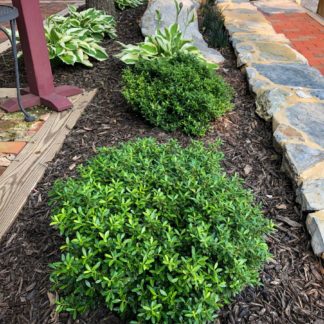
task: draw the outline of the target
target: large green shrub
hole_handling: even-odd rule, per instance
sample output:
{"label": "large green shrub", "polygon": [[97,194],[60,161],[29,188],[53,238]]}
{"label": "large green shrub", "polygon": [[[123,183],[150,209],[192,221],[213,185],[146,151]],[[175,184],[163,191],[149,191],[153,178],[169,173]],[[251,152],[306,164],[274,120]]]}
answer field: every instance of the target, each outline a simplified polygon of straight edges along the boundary
{"label": "large green shrub", "polygon": [[121,145],[116,148],[103,148],[97,156],[79,170],[79,178],[56,182],[51,194],[53,206],[52,222],[66,239],[66,244],[62,248],[62,260],[52,264],[53,270],[51,277],[53,288],[59,291],[58,311],[69,311],[75,316],[104,302],[108,309],[117,312],[120,316],[134,319],[138,322],[167,323],[203,323],[212,319],[216,311],[246,286],[259,283],[258,272],[269,256],[264,236],[272,230],[271,222],[263,217],[259,206],[255,205],[252,194],[243,188],[240,178],[226,176],[220,165],[222,157],[215,144],[206,148],[199,142],[193,142],[184,149],[175,140],[161,146],[152,139],[143,139]]}
{"label": "large green shrub", "polygon": [[232,109],[231,99],[232,97],[232,89],[225,83],[221,77],[217,75],[203,63],[198,60],[195,56],[186,54],[180,54],[171,58],[161,58],[152,61],[142,60],[132,68],[125,69],[123,73],[123,94],[127,101],[133,106],[134,110],[138,111],[152,124],[158,126],[167,131],[172,131],[179,129],[188,134],[201,136],[205,134],[209,127],[210,121],[222,115],[227,111]]}

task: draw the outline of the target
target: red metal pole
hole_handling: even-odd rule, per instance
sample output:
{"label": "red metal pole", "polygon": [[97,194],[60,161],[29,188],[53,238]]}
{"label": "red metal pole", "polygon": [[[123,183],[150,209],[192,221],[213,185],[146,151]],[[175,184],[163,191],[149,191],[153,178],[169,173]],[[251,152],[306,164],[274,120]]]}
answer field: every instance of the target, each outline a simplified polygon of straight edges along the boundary
{"label": "red metal pole", "polygon": [[[72,103],[66,97],[82,93],[82,90],[73,86],[64,86],[54,87],[53,77],[46,43],[42,18],[39,4],[39,0],[12,0],[13,4],[19,11],[19,15],[17,22],[23,54],[29,87],[28,94],[22,96],[22,103],[25,108],[41,104],[49,107],[57,111],[61,111],[72,107]],[[17,101],[12,99],[3,104],[3,108],[8,111],[18,111]]]}

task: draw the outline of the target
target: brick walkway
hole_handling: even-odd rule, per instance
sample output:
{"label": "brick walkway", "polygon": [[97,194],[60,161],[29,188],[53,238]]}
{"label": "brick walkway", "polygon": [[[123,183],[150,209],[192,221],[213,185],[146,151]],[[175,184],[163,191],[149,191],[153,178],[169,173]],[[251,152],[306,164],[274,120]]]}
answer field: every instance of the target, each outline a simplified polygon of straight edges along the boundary
{"label": "brick walkway", "polygon": [[265,16],[272,24],[276,32],[284,34],[291,42],[293,47],[308,59],[309,64],[319,70],[324,76],[324,25],[322,25],[306,13],[279,13],[277,14],[265,14]]}

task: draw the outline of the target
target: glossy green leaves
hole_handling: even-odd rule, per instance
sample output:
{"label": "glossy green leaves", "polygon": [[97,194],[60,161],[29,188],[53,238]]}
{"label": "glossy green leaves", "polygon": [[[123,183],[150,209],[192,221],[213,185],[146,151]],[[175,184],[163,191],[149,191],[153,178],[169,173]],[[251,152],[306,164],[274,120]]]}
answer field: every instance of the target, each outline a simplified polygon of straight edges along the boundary
{"label": "glossy green leaves", "polygon": [[151,124],[162,128],[167,131],[171,131],[180,130],[188,135],[201,136],[205,134],[209,127],[211,121],[233,108],[231,102],[233,91],[220,76],[216,75],[215,71],[208,68],[205,63],[198,60],[195,56],[187,54],[179,54],[171,58],[161,58],[153,61],[141,60],[139,63],[123,72],[123,94],[127,101],[132,105],[133,109],[140,112]]}
{"label": "glossy green leaves", "polygon": [[219,165],[222,158],[217,145],[206,147],[201,142],[193,142],[184,149],[175,141],[159,145],[155,140],[147,138],[100,150],[99,154],[84,167],[79,168],[79,177],[57,182],[51,194],[52,204],[52,223],[65,239],[60,260],[52,264],[51,280],[60,297],[57,310],[70,312],[73,316],[103,304],[127,320],[132,317],[137,323],[205,323],[214,318],[216,311],[246,286],[259,283],[258,272],[269,256],[264,236],[272,230],[271,222],[263,217],[259,206],[254,203],[252,194],[243,188],[241,180],[236,177],[228,177]]}

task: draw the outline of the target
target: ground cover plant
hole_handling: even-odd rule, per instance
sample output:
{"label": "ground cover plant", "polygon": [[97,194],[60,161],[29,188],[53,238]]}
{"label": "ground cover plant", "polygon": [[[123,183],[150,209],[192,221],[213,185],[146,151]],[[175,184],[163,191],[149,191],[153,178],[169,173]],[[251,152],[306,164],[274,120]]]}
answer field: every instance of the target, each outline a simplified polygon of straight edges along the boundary
{"label": "ground cover plant", "polygon": [[56,182],[51,196],[53,207],[52,223],[67,240],[61,248],[63,253],[60,261],[54,263],[51,279],[60,296],[57,310],[70,312],[75,316],[97,306],[100,301],[105,303],[108,309],[125,318],[133,315],[136,322],[169,323],[173,322],[202,323],[213,319],[216,310],[226,303],[247,285],[256,285],[259,281],[259,271],[269,256],[265,235],[272,230],[272,223],[263,217],[259,206],[253,204],[253,195],[243,187],[239,177],[227,177],[220,165],[222,157],[217,144],[206,147],[200,142],[193,142],[183,149],[175,140],[159,145],[154,139],[147,138],[123,144],[117,147],[105,148],[85,166],[79,168],[80,177]]}
{"label": "ground cover plant", "polygon": [[152,124],[168,131],[180,130],[187,134],[200,136],[205,134],[209,127],[211,121],[220,116],[231,109],[232,90],[224,81],[221,77],[194,56],[186,54],[179,54],[171,58],[162,58],[152,61],[142,60],[133,67],[124,70],[123,75],[123,94],[126,99],[132,106],[134,110],[138,111]]}

